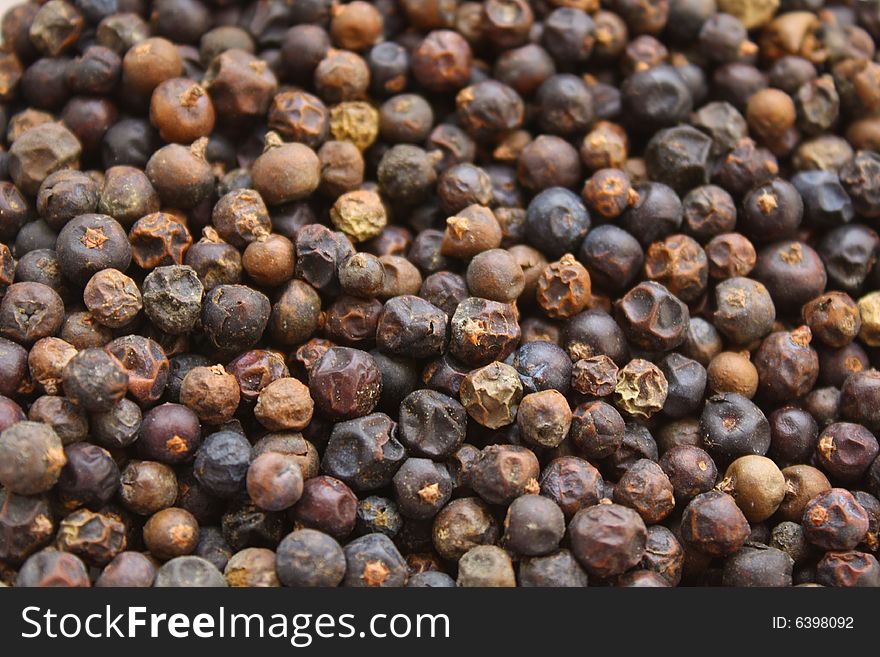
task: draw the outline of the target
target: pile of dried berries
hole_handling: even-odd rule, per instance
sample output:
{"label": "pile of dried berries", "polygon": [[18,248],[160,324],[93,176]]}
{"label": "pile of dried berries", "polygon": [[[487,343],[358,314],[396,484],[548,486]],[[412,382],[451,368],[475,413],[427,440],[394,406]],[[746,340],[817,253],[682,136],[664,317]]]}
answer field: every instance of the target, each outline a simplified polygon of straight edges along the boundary
{"label": "pile of dried berries", "polygon": [[880,265],[880,56],[880,2],[864,0],[553,0],[35,0],[13,6],[0,20],[0,584],[15,586],[568,586],[785,585],[880,586]]}

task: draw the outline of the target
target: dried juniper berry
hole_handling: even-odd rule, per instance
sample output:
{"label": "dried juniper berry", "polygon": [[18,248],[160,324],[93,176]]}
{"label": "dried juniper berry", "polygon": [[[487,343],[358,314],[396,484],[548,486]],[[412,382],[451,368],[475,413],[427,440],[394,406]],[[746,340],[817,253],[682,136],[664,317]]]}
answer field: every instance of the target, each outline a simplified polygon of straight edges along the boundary
{"label": "dried juniper berry", "polygon": [[609,456],[615,452],[623,442],[625,429],[623,419],[614,407],[604,401],[591,401],[580,405],[574,409],[572,416],[572,424],[569,436],[576,449],[586,457],[592,459],[599,459]]}
{"label": "dried juniper berry", "polygon": [[663,409],[668,395],[668,383],[662,370],[652,363],[643,359],[633,359],[618,371],[614,394],[614,399],[618,407],[631,416],[639,416],[647,418]]}
{"label": "dried juniper berry", "polygon": [[723,582],[725,586],[746,587],[769,587],[790,586],[793,561],[789,555],[777,548],[764,546],[746,546],[738,552],[725,561],[723,572]]}
{"label": "dried juniper berry", "polygon": [[580,77],[569,73],[560,73],[549,77],[538,88],[536,98],[540,111],[538,124],[543,131],[564,136],[568,136],[582,133],[588,129],[596,118],[595,101],[590,89]]}
{"label": "dried juniper berry", "polygon": [[309,390],[317,408],[320,412],[335,420],[356,418],[369,414],[375,407],[378,402],[382,387],[382,377],[375,360],[367,352],[344,347],[331,347],[313,366],[309,374]]}
{"label": "dried juniper berry", "polygon": [[625,172],[615,168],[605,168],[597,170],[585,183],[581,193],[584,200],[590,210],[597,213],[604,219],[613,219],[620,216],[625,209],[637,202],[639,196],[632,187],[630,179]]}
{"label": "dried juniper berry", "polygon": [[680,345],[685,339],[689,321],[689,313],[687,307],[663,285],[653,282],[643,282],[630,290],[617,304],[617,314],[630,341],[640,348],[656,351],[668,351]]}
{"label": "dried juniper berry", "polygon": [[669,478],[672,485],[674,494],[677,500],[688,501],[700,494],[711,490],[715,485],[718,473],[714,462],[707,452],[698,447],[690,445],[678,445],[665,452],[659,461],[659,465]]}
{"label": "dried juniper berry", "polygon": [[537,478],[539,474],[538,461],[534,454],[526,448],[512,445],[491,445],[482,450],[480,457],[474,466],[473,484],[475,492],[489,504],[506,504],[526,493],[537,493],[539,489]]}
{"label": "dried juniper berry", "polygon": [[683,209],[681,200],[672,188],[660,182],[639,182],[633,188],[637,195],[637,200],[624,211],[620,218],[620,226],[637,239],[643,247],[647,247],[652,243],[678,231],[683,221]]}
{"label": "dried juniper berry", "polygon": [[518,573],[518,580],[520,587],[582,587],[587,586],[588,578],[586,573],[573,556],[569,550],[563,549],[547,555],[523,559],[520,563]]}
{"label": "dried juniper berry", "polygon": [[[51,174],[41,183],[37,196],[36,209],[39,215],[53,230],[61,230],[66,223],[77,216],[84,214],[94,213],[98,204],[99,189],[96,181],[86,174],[78,171],[63,169]],[[8,208],[14,211],[16,198],[11,195],[6,202],[12,207]]]}
{"label": "dried juniper berry", "polygon": [[512,306],[493,301],[472,297],[460,302],[451,320],[450,354],[469,365],[481,365],[506,357],[512,352],[520,338],[520,327],[516,320]]}
{"label": "dried juniper berry", "polygon": [[202,324],[209,339],[216,348],[222,351],[241,351],[249,348],[259,341],[269,319],[270,305],[266,296],[251,288],[241,285],[219,285],[211,290],[205,297],[202,307]]}
{"label": "dried juniper berry", "polygon": [[393,500],[375,495],[372,495],[358,501],[355,532],[358,536],[373,533],[383,533],[392,538],[396,536],[402,528],[404,521],[399,511],[398,506]]}
{"label": "dried juniper berry", "polygon": [[394,476],[392,482],[395,499],[402,515],[408,518],[423,519],[432,518],[448,501],[452,493],[453,485],[452,479],[445,465],[435,463],[429,459],[412,457],[405,460]]}
{"label": "dried juniper berry", "polygon": [[517,424],[521,436],[526,443],[539,447],[552,448],[558,446],[568,435],[572,418],[572,414],[565,396],[558,391],[553,389],[540,391],[525,395],[521,401],[517,413]]}
{"label": "dried juniper berry", "polygon": [[325,472],[341,480],[357,491],[380,489],[389,483],[405,457],[405,447],[397,440],[397,424],[384,414],[377,413],[335,424],[322,461],[322,467]]}
{"label": "dried juniper berry", "polygon": [[483,426],[494,430],[513,423],[515,419],[519,403],[522,397],[522,385],[515,369],[503,363],[493,362],[488,365],[471,371],[461,381],[459,394],[461,401],[471,418]]}
{"label": "dried juniper berry", "polygon": [[320,475],[304,481],[302,495],[291,511],[291,517],[302,525],[319,530],[339,540],[343,539],[351,533],[355,526],[358,500],[349,487],[341,481],[326,475]]}
{"label": "dried juniper berry", "polygon": [[771,401],[778,402],[790,401],[805,394],[812,389],[818,377],[819,366],[818,357],[814,349],[810,348],[811,333],[808,327],[802,326],[790,332],[774,332],[763,340],[755,355],[754,361],[759,377],[759,393]]}
{"label": "dried juniper berry", "polygon": [[107,450],[85,442],[78,442],[65,447],[67,462],[61,472],[57,485],[59,496],[67,508],[84,506],[94,510],[98,510],[112,500],[119,486],[119,468]]}
{"label": "dried juniper berry", "polygon": [[749,534],[749,524],[731,496],[720,491],[709,491],[694,498],[684,510],[682,517],[681,534],[686,546],[710,556],[720,557],[727,556],[737,551],[745,542]]}
{"label": "dried juniper berry", "polygon": [[460,403],[451,397],[433,390],[416,390],[404,398],[400,405],[399,418],[399,437],[401,442],[414,453],[431,458],[438,459],[450,456],[461,444],[465,438],[467,417],[465,410]]}
{"label": "dried juniper berry", "polygon": [[234,497],[244,486],[252,451],[251,445],[244,436],[233,431],[224,430],[207,436],[197,452],[195,459],[195,474],[198,481],[213,495],[224,498]]}
{"label": "dried juniper berry", "polygon": [[876,217],[880,213],[877,209],[878,189],[876,178],[877,173],[880,169],[880,159],[875,152],[868,151],[858,151],[840,170],[840,179],[852,201],[855,209],[858,213],[866,217]]}
{"label": "dried juniper berry", "polygon": [[230,420],[238,407],[240,399],[240,391],[236,378],[225,370],[222,365],[204,366],[194,366],[187,372],[180,385],[179,394],[179,402],[192,410],[200,420],[210,424],[219,425]]}
{"label": "dried juniper berry", "polygon": [[267,511],[281,511],[291,507],[301,498],[303,487],[303,473],[295,456],[278,452],[267,452],[256,457],[250,465],[247,472],[246,487],[250,497],[258,507]]}
{"label": "dried juniper berry", "polygon": [[113,355],[102,349],[89,348],[78,352],[66,365],[62,374],[63,387],[67,397],[87,411],[96,412],[108,411],[123,398],[128,389],[129,379],[127,371],[121,362]]}
{"label": "dried juniper berry", "polygon": [[769,454],[777,463],[785,464],[804,463],[808,462],[818,443],[818,427],[816,421],[808,412],[794,406],[784,406],[772,412],[768,417],[771,433],[771,440]]}
{"label": "dried juniper berry", "polygon": [[880,586],[880,564],[874,556],[869,553],[856,551],[837,551],[835,552],[827,552],[817,565],[816,572],[817,583],[827,586],[856,587],[875,587]]}
{"label": "dried juniper berry", "polygon": [[532,494],[516,498],[508,509],[504,524],[503,544],[508,549],[519,555],[526,556],[536,556],[548,554],[557,549],[565,531],[565,526],[563,513],[553,500],[543,496]]}
{"label": "dried juniper berry", "polygon": [[279,544],[276,550],[276,573],[282,585],[292,587],[337,586],[342,580],[346,570],[345,556],[341,547],[334,538],[317,530],[305,528],[289,533]]}
{"label": "dried juniper berry", "polygon": [[0,453],[3,457],[0,469],[0,482],[9,492],[24,495],[33,495],[47,491],[55,485],[67,460],[60,438],[50,426],[37,422],[21,421],[5,429],[0,436]]}
{"label": "dried juniper berry", "polygon": [[771,440],[770,425],[760,408],[744,397],[735,393],[723,393],[711,397],[707,400],[701,418],[701,425],[704,447],[714,458],[722,462],[729,461],[739,456],[750,454],[764,455],[768,451]]}
{"label": "dried juniper berry", "polygon": [[625,79],[621,88],[624,106],[631,116],[633,122],[643,129],[658,128],[672,125],[686,119],[693,107],[693,98],[686,84],[673,67],[666,65],[662,65],[644,71],[638,72]]}
{"label": "dried juniper berry", "polygon": [[492,514],[490,509],[481,499],[474,497],[464,497],[452,501],[443,508],[434,519],[432,529],[432,537],[433,545],[441,557],[453,560],[460,559],[468,550],[478,545],[493,544],[499,537],[500,532],[498,523]]}
{"label": "dried juniper berry", "polygon": [[861,328],[861,319],[859,307],[847,293],[834,291],[824,294],[808,302],[802,309],[802,316],[813,334],[826,345],[839,348],[847,345],[857,336]]}
{"label": "dried juniper berry", "polygon": [[814,497],[804,507],[802,522],[807,540],[813,545],[824,550],[851,550],[862,541],[868,530],[868,515],[849,491],[839,488],[833,488]]}
{"label": "dried juniper berry", "polygon": [[142,287],[144,311],[153,323],[162,331],[172,334],[180,334],[189,332],[196,326],[201,314],[201,305],[204,289],[194,269],[182,264],[155,268],[144,280]]}
{"label": "dried juniper berry", "polygon": [[839,226],[826,232],[819,242],[817,249],[825,268],[830,286],[842,289],[853,294],[858,293],[868,278],[869,274],[874,271],[880,239],[874,230],[862,224],[853,223],[843,226]]}
{"label": "dried juniper berry", "polygon": [[608,356],[601,355],[593,357],[580,359],[576,361],[572,367],[571,387],[579,393],[593,397],[604,397],[610,395],[614,390],[617,381],[618,367]]}
{"label": "dried juniper berry", "polygon": [[154,583],[154,587],[212,587],[219,588],[229,586],[218,569],[210,561],[196,556],[188,555],[173,558],[164,564],[157,570]]}
{"label": "dried juniper berry", "polygon": [[735,228],[737,219],[737,210],[732,197],[723,189],[715,185],[701,185],[690,190],[682,199],[683,213],[683,224],[687,232],[699,241],[703,242],[716,236],[731,231]]}
{"label": "dried juniper berry", "polygon": [[403,295],[387,300],[378,321],[376,336],[378,346],[381,351],[394,355],[418,358],[428,358],[441,355],[446,341],[446,317],[444,311],[416,296]]}
{"label": "dried juniper berry", "polygon": [[223,536],[234,552],[250,547],[264,547],[277,545],[283,536],[285,525],[284,518],[281,513],[265,511],[259,507],[246,495],[239,495],[234,498],[221,518],[220,525]]}
{"label": "dried juniper berry", "polygon": [[141,455],[145,458],[173,465],[174,464],[189,461],[195,453],[201,443],[201,428],[198,417],[191,409],[181,404],[167,403],[155,407],[146,412],[141,425],[138,446]]}
{"label": "dried juniper berry", "polygon": [[148,516],[162,509],[173,505],[178,495],[178,481],[174,471],[168,466],[154,461],[139,461],[135,460],[129,462],[123,470],[120,479],[119,497],[124,507],[129,510],[140,515]]}
{"label": "dried juniper berry", "polygon": [[77,555],[48,547],[31,555],[20,568],[15,580],[15,587],[90,587],[90,582],[85,564]]}
{"label": "dried juniper berry", "polygon": [[157,212],[144,216],[136,221],[129,232],[129,238],[132,248],[132,258],[137,265],[143,269],[149,270],[161,265],[181,264],[187,251],[192,243],[192,237],[187,227],[172,214],[165,212]]}
{"label": "dried juniper berry", "polygon": [[643,459],[635,462],[628,468],[614,488],[614,501],[618,504],[634,509],[647,524],[654,524],[662,520],[671,513],[675,505],[672,483],[659,465],[651,461]]}
{"label": "dried juniper berry", "polygon": [[800,194],[803,200],[803,220],[806,225],[816,228],[833,228],[850,222],[854,216],[854,209],[851,200],[843,187],[837,174],[831,171],[816,170],[798,171],[790,181]]}
{"label": "dried juniper berry", "polygon": [[139,552],[127,551],[122,551],[115,556],[111,562],[107,564],[93,585],[97,587],[139,587],[146,588],[152,586],[155,578],[157,567],[149,558]]}
{"label": "dried juniper berry", "polygon": [[97,442],[108,448],[124,448],[133,443],[138,437],[142,419],[142,414],[139,406],[133,401],[126,399],[121,399],[117,404],[108,410],[91,413],[89,420],[91,434]]}
{"label": "dried juniper berry", "polygon": [[399,587],[405,584],[408,574],[407,565],[400,553],[391,540],[383,534],[369,534],[350,541],[343,549],[347,565],[343,585],[351,587]]}
{"label": "dried juniper berry", "polygon": [[841,415],[844,420],[860,424],[875,433],[880,431],[880,412],[877,407],[877,401],[880,397],[880,372],[873,369],[854,372],[845,379],[841,387]]}
{"label": "dried juniper berry", "polygon": [[594,284],[602,289],[614,292],[625,290],[638,276],[644,260],[644,253],[640,244],[631,234],[620,228],[611,224],[606,224],[591,230],[581,244],[578,258],[586,267]]}
{"label": "dried juniper berry", "polygon": [[584,266],[580,263],[570,254],[564,254],[560,260],[549,264],[538,279],[536,289],[536,299],[539,306],[549,317],[556,319],[562,319],[570,317],[585,309],[590,300],[591,284],[589,274]]}
{"label": "dried juniper berry", "polygon": [[745,345],[768,334],[772,328],[776,317],[776,310],[774,299],[763,284],[750,278],[736,277],[722,281],[715,288],[716,308],[713,317],[714,326],[732,342]]}
{"label": "dried juniper berry", "polygon": [[613,504],[600,504],[578,512],[569,524],[568,533],[573,554],[585,569],[592,575],[602,578],[620,574],[639,563],[644,553],[647,535],[645,524],[636,512],[628,508]]}
{"label": "dried juniper berry", "polygon": [[560,508],[568,520],[581,509],[598,503],[602,495],[602,478],[598,470],[586,460],[572,456],[565,456],[552,460],[541,473],[540,484],[540,490],[541,494],[553,500]]}
{"label": "dried juniper berry", "polygon": [[545,390],[555,390],[564,394],[568,392],[572,379],[572,368],[571,361],[563,349],[554,343],[539,340],[524,343],[514,352],[511,364],[518,372],[523,386],[523,390],[527,394]]}
{"label": "dried juniper berry", "polygon": [[35,282],[22,282],[9,285],[0,303],[0,335],[5,338],[28,346],[42,338],[55,335],[61,327],[64,317],[64,304],[60,296],[49,286]]}
{"label": "dried juniper berry", "polygon": [[162,396],[168,379],[169,363],[165,352],[155,340],[139,335],[124,335],[107,344],[104,349],[121,364],[128,378],[128,392],[141,406],[148,406],[157,402]]}
{"label": "dried juniper berry", "polygon": [[646,147],[645,159],[648,172],[654,180],[668,185],[680,193],[684,193],[697,186],[708,183],[710,172],[710,150],[713,140],[702,132],[690,126],[680,126],[659,131],[651,139]]}
{"label": "dried juniper berry", "polygon": [[795,310],[800,308],[803,304],[824,292],[827,282],[827,274],[820,256],[808,245],[799,241],[782,241],[769,245],[758,251],[756,266],[752,273],[755,278],[766,286],[777,306],[784,310]]}
{"label": "dried juniper berry", "polygon": [[619,324],[607,313],[601,310],[588,310],[571,317],[563,326],[561,336],[561,345],[573,360],[601,355],[606,355],[610,358],[619,366],[625,365],[629,358],[629,347],[625,336]]}
{"label": "dried juniper berry", "polygon": [[567,252],[576,252],[581,242],[588,232],[591,224],[589,212],[576,194],[564,188],[552,187],[536,195],[529,204],[526,217],[526,236],[530,244],[534,246],[550,257],[560,257]]}
{"label": "dried juniper berry", "polygon": [[85,439],[88,435],[88,424],[85,412],[74,404],[64,397],[46,395],[35,399],[28,412],[28,419],[35,422],[41,422],[52,427],[65,445],[74,443]]}
{"label": "dried juniper berry", "polygon": [[501,227],[491,210],[483,206],[474,204],[465,208],[454,216],[448,218],[446,222],[446,229],[441,245],[441,255],[464,259],[468,259],[483,251],[500,246],[503,236]]}
{"label": "dried juniper berry", "polygon": [[836,422],[825,428],[819,436],[816,452],[816,459],[819,465],[833,480],[848,483],[854,483],[860,480],[880,452],[877,441],[873,434],[861,425],[847,422]]}
{"label": "dried juniper berry", "polygon": [[92,214],[84,214],[68,222],[59,234],[56,248],[62,272],[67,278],[76,283],[83,284],[97,271],[108,268],[113,268],[123,272],[127,269],[131,259],[131,248],[124,230],[117,221],[106,215]]}
{"label": "dried juniper berry", "polygon": [[786,488],[784,475],[772,460],[759,455],[747,455],[737,459],[728,467],[722,480],[716,488],[733,496],[746,518],[753,523],[763,522],[773,514],[784,499]]}
{"label": "dried juniper berry", "polygon": [[684,302],[693,302],[705,292],[708,280],[708,259],[703,249],[694,239],[684,235],[672,235],[661,241],[655,242],[648,247],[645,259],[644,271],[647,278],[662,284]]}

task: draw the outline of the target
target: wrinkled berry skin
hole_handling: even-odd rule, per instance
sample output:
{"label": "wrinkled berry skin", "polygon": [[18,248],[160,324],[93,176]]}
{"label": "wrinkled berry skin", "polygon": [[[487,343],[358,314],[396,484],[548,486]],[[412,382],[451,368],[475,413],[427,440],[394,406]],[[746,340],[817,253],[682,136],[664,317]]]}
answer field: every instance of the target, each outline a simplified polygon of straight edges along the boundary
{"label": "wrinkled berry skin", "polygon": [[268,298],[263,294],[249,287],[240,285],[218,285],[207,294],[203,303],[202,322],[206,334],[215,348],[222,351],[239,353],[246,350],[256,344],[262,336],[268,322],[271,307]]}
{"label": "wrinkled berry skin", "polygon": [[336,424],[330,437],[321,466],[325,472],[343,481],[357,491],[374,490],[389,483],[405,457],[405,449],[397,438],[397,424],[384,414],[376,413]]}
{"label": "wrinkled berry skin", "polygon": [[749,524],[731,496],[717,491],[710,491],[699,495],[690,502],[683,512],[681,529],[682,537],[687,546],[713,557],[725,557],[735,552],[745,543],[750,531]]}
{"label": "wrinkled berry skin", "polygon": [[521,335],[521,330],[510,305],[474,297],[470,297],[459,304],[451,320],[451,329],[450,352],[454,357],[471,366],[483,365],[506,358],[516,347]]}
{"label": "wrinkled berry skin", "polygon": [[521,495],[527,492],[536,492],[540,489],[537,480],[539,473],[539,465],[534,453],[526,448],[512,445],[492,445],[484,449],[474,467],[473,482],[474,490],[489,504],[508,504]]}
{"label": "wrinkled berry skin", "polygon": [[545,468],[541,475],[540,484],[541,494],[553,499],[564,513],[566,519],[570,520],[580,509],[597,504],[603,495],[603,483],[601,475],[597,469],[584,459],[572,456],[563,456],[552,461]]}
{"label": "wrinkled berry skin", "polygon": [[379,317],[376,332],[377,346],[385,353],[413,358],[430,358],[442,355],[446,343],[447,329],[447,318],[444,311],[416,296],[402,295],[390,299],[385,305]]}
{"label": "wrinkled berry skin", "polygon": [[873,554],[856,551],[834,551],[826,553],[817,565],[816,572],[817,583],[827,586],[844,587],[880,587],[880,564]]}
{"label": "wrinkled berry skin", "polygon": [[614,504],[600,504],[578,512],[569,524],[568,533],[574,555],[589,574],[598,577],[608,577],[620,574],[638,564],[644,554],[647,536],[647,531],[644,523],[637,513],[631,509]]}
{"label": "wrinkled berry skin", "polygon": [[768,334],[771,330],[776,317],[776,309],[773,299],[764,284],[749,278],[737,277],[723,281],[717,285],[715,290],[716,308],[713,318],[714,326],[728,339],[737,344],[747,344]]}
{"label": "wrinkled berry skin", "polygon": [[791,332],[775,332],[766,337],[754,356],[754,363],[759,375],[759,394],[776,403],[790,401],[802,396],[812,389],[819,375],[819,362],[817,352],[810,347],[811,332],[807,327],[801,327]]}
{"label": "wrinkled berry skin", "polygon": [[439,392],[431,390],[416,390],[407,396],[399,406],[399,439],[411,452],[434,459],[441,459],[451,456],[464,440],[467,427],[467,415],[463,406],[455,399]]}
{"label": "wrinkled berry skin", "polygon": [[629,291],[616,305],[617,316],[630,342],[642,349],[653,351],[670,351],[685,342],[690,316],[687,307],[664,286],[658,283],[648,281],[641,283]]}
{"label": "wrinkled berry skin", "polygon": [[823,550],[851,550],[861,542],[868,530],[868,515],[848,490],[837,488],[833,488],[827,492],[821,493],[808,502],[804,509],[802,522],[806,538],[810,543]]}
{"label": "wrinkled berry skin", "polygon": [[221,431],[207,437],[196,455],[194,469],[197,480],[213,495],[225,498],[231,497],[243,489],[252,452],[250,445],[243,435],[232,431]]}
{"label": "wrinkled berry skin", "polygon": [[369,414],[378,403],[382,388],[382,376],[375,359],[367,352],[345,347],[332,347],[314,364],[309,373],[309,390],[318,410],[330,419],[339,420],[356,418]]}
{"label": "wrinkled berry skin", "polygon": [[819,436],[816,457],[821,467],[835,480],[854,484],[861,479],[880,452],[877,440],[872,433],[859,424],[840,422],[827,426]]}

